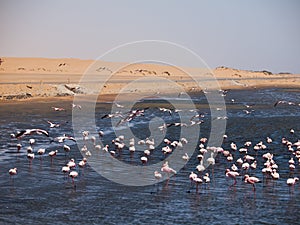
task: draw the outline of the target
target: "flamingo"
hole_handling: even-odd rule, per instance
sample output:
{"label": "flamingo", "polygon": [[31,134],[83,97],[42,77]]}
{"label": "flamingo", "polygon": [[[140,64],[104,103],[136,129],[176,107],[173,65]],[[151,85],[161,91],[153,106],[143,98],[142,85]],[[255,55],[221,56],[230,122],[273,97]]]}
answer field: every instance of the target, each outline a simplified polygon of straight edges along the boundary
{"label": "flamingo", "polygon": [[37,134],[41,135],[42,134],[48,137],[49,137],[49,133],[47,131],[40,129],[24,129],[26,130],[22,130],[15,135],[12,135],[16,138],[20,138],[27,135]]}
{"label": "flamingo", "polygon": [[239,169],[238,168],[234,163],[231,167],[231,170],[235,172],[237,172]]}
{"label": "flamingo", "polygon": [[64,145],[63,148],[65,152],[65,156],[66,154],[66,153],[70,152],[71,148],[67,145]]}
{"label": "flamingo", "polygon": [[288,178],[287,180],[287,184],[290,185],[295,185],[296,181],[297,181],[300,179],[296,177],[293,178]]}
{"label": "flamingo", "polygon": [[148,158],[144,156],[143,156],[139,159],[141,159],[142,164],[146,164],[148,160]]}
{"label": "flamingo", "polygon": [[197,179],[197,174],[196,174],[192,171],[189,176],[189,178],[191,181],[191,187],[193,182],[193,181],[196,177]]}
{"label": "flamingo", "polygon": [[82,106],[77,104],[71,103],[72,108],[75,108],[82,109]]}
{"label": "flamingo", "polygon": [[186,162],[191,158],[189,156],[186,152],[182,157],[182,159]]}
{"label": "flamingo", "polygon": [[82,174],[84,174],[84,167],[86,166],[87,160],[86,158],[83,158],[78,164],[79,167],[82,168]]}
{"label": "flamingo", "polygon": [[[154,176],[156,180],[158,182],[160,182],[158,181],[162,178],[162,174],[157,171],[154,171]],[[157,182],[157,185],[157,192],[159,189],[159,187]]]}
{"label": "flamingo", "polygon": [[69,175],[72,179],[72,183],[74,188],[76,188],[75,181],[74,180],[77,176],[78,178],[78,172],[74,171],[71,171],[69,174]]}
{"label": "flamingo", "polygon": [[203,164],[203,160],[201,160],[199,166],[198,164],[196,168],[200,174],[201,173],[205,170],[205,168]]}
{"label": "flamingo", "polygon": [[148,156],[151,154],[150,150],[146,149],[145,151],[144,149],[144,153],[147,157]]}
{"label": "flamingo", "polygon": [[266,140],[267,142],[268,143],[272,143],[273,140],[269,137],[268,136]]}
{"label": "flamingo", "polygon": [[27,156],[28,160],[29,159],[31,165],[33,159],[35,158],[35,154],[33,153],[28,153]]}
{"label": "flamingo", "polygon": [[51,157],[51,164],[53,161],[53,157],[56,156],[57,152],[58,154],[58,150],[54,150],[56,151],[51,151],[47,154]]}
{"label": "flamingo", "polygon": [[39,148],[41,149],[38,149],[37,153],[39,153],[37,154],[41,156],[40,157],[45,153],[45,149],[44,148]]}
{"label": "flamingo", "polygon": [[47,121],[47,122],[50,126],[50,128],[56,128],[60,126],[60,124],[57,124],[50,121]]}
{"label": "flamingo", "polygon": [[205,184],[209,185],[209,184],[211,180],[208,173],[206,173],[203,177],[203,179],[205,183]]}
{"label": "flamingo", "polygon": [[65,174],[66,177],[67,173],[71,172],[70,171],[70,167],[66,166],[63,166],[61,171]]}
{"label": "flamingo", "polygon": [[9,169],[9,174],[11,178],[16,175],[17,175],[17,168],[11,168],[13,169]]}
{"label": "flamingo", "polygon": [[108,152],[109,147],[110,146],[106,144],[102,149],[103,151]]}
{"label": "flamingo", "polygon": [[27,146],[27,153],[33,153],[33,149],[30,145],[28,148]]}
{"label": "flamingo", "polygon": [[36,142],[35,139],[31,139],[33,138],[29,139],[29,142],[30,146],[33,146],[35,143]]}
{"label": "flamingo", "polygon": [[19,152],[22,146],[19,142],[17,145],[17,148],[18,152]]}
{"label": "flamingo", "polygon": [[82,168],[85,167],[87,160],[88,159],[84,158],[78,163],[78,166]]}
{"label": "flamingo", "polygon": [[103,137],[104,136],[104,132],[100,130],[98,133],[99,137]]}
{"label": "flamingo", "polygon": [[211,151],[211,156],[206,160],[208,164],[209,165],[213,166],[211,168],[213,180],[214,178],[214,166],[215,164],[214,151]]}
{"label": "flamingo", "polygon": [[73,168],[76,167],[76,164],[74,159],[73,158],[71,159],[70,160],[67,164],[67,165],[69,168]]}
{"label": "flamingo", "polygon": [[255,183],[257,183],[261,182],[258,178],[253,176],[251,178],[247,173],[244,177],[245,179],[245,183],[252,184],[253,188],[253,192],[254,191],[256,190],[255,185]]}
{"label": "flamingo", "polygon": [[275,179],[279,179],[280,177],[279,173],[275,170],[277,169],[273,169],[272,173],[271,174],[272,178]]}
{"label": "flamingo", "polygon": [[228,177],[232,179],[234,179],[234,183],[230,186],[235,186],[237,182],[236,177],[240,175],[239,173],[235,171],[231,171],[228,169],[226,169],[225,173],[226,177]]}
{"label": "flamingo", "polygon": [[161,171],[167,173],[168,175],[168,179],[170,176],[170,174],[176,174],[177,173],[173,168],[169,167],[168,162],[167,160],[162,166]]}
{"label": "flamingo", "polygon": [[[299,178],[297,177],[293,177],[295,178],[288,178],[286,182],[288,186],[292,187],[294,190],[294,187],[297,181],[299,181]],[[290,191],[291,193],[291,190]]]}
{"label": "flamingo", "polygon": [[162,174],[157,171],[154,171],[154,175],[157,180],[160,180],[162,178]]}
{"label": "flamingo", "polygon": [[196,191],[198,194],[198,188],[199,184],[202,184],[203,182],[201,178],[197,177],[196,176],[193,180],[194,183],[195,181],[196,185]]}
{"label": "flamingo", "polygon": [[64,108],[56,107],[50,107],[55,111],[65,111],[65,109]]}

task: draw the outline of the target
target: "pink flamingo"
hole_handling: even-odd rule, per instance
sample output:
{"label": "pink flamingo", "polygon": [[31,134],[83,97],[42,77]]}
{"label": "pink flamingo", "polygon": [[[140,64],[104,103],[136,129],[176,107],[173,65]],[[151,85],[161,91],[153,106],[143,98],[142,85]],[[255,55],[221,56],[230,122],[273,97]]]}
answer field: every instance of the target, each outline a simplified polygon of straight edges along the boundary
{"label": "pink flamingo", "polygon": [[140,158],[143,165],[147,163],[148,159],[146,156],[143,156]]}
{"label": "pink flamingo", "polygon": [[198,194],[198,188],[199,184],[202,184],[203,182],[201,178],[197,177],[196,176],[193,180],[196,184],[196,191]]}
{"label": "pink flamingo", "polygon": [[65,174],[65,177],[68,175],[66,174],[70,172],[70,168],[67,166],[63,166],[61,171]]}
{"label": "pink flamingo", "polygon": [[234,179],[234,183],[231,185],[229,186],[235,186],[237,182],[236,177],[240,175],[239,173],[235,171],[231,171],[228,169],[227,168],[225,173],[226,177],[228,177],[232,179]]}
{"label": "pink flamingo", "polygon": [[247,173],[244,177],[245,179],[245,183],[252,184],[253,188],[253,192],[254,191],[256,190],[255,185],[255,183],[257,183],[261,182],[258,178],[253,176],[251,178]]}
{"label": "pink flamingo", "polygon": [[70,160],[67,164],[67,166],[71,169],[76,167],[76,164],[74,159],[73,158],[71,159]]}
{"label": "pink flamingo", "polygon": [[157,182],[156,184],[157,186],[157,192],[159,189],[158,183],[161,178],[162,178],[162,174],[157,171],[154,171],[154,176]]}
{"label": "pink flamingo", "polygon": [[169,177],[170,174],[176,174],[177,172],[173,169],[170,167],[169,168],[168,161],[166,161],[163,165],[161,169],[161,171],[167,173]]}
{"label": "pink flamingo", "polygon": [[19,142],[17,145],[17,149],[19,153],[22,146]]}
{"label": "pink flamingo", "polygon": [[173,168],[169,167],[168,162],[167,160],[162,166],[161,171],[166,173],[168,174],[168,178],[167,183],[168,185],[169,179],[171,174],[175,174],[177,173]]}
{"label": "pink flamingo", "polygon": [[[286,183],[287,183],[288,186],[292,187],[292,190],[294,190],[294,187],[297,181],[299,181],[299,178],[297,177],[293,177],[295,178],[288,178]],[[290,187],[290,191],[291,193],[291,189]]]}
{"label": "pink flamingo", "polygon": [[77,176],[78,178],[78,172],[74,171],[71,171],[69,174],[69,175],[72,179],[72,183],[74,188],[76,188],[75,181],[74,180]]}
{"label": "pink flamingo", "polygon": [[28,153],[27,156],[28,160],[29,158],[30,165],[31,167],[32,161],[35,157],[35,154],[33,153]]}
{"label": "pink flamingo", "polygon": [[53,162],[53,157],[57,155],[58,151],[59,150],[54,150],[56,151],[51,151],[47,154],[51,157],[51,165]]}
{"label": "pink flamingo", "polygon": [[17,175],[17,168],[11,168],[13,169],[9,169],[9,173],[10,177],[11,178],[16,175]]}

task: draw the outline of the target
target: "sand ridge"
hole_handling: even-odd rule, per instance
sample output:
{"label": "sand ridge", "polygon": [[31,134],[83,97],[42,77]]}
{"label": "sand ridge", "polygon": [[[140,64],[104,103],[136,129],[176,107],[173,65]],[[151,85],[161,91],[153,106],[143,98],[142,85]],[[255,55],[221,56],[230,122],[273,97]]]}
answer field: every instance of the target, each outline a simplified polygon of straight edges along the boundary
{"label": "sand ridge", "polygon": [[[131,64],[115,62],[108,62],[67,58],[56,59],[48,58],[22,58],[0,57],[0,99],[4,101],[20,99],[19,100],[38,98],[71,97],[76,94],[81,95],[96,95],[100,93],[107,95],[117,95],[121,90],[130,94],[139,93],[147,93],[151,94],[164,92],[169,93],[181,91],[191,92],[198,91],[205,89],[239,89],[252,88],[273,87],[296,88],[300,87],[300,74],[291,74],[287,73],[273,74],[268,71],[253,71],[241,70],[224,67],[219,67],[211,70],[203,68],[178,68],[166,65],[148,64]],[[84,83],[78,84],[84,74],[88,74],[87,78]],[[197,79],[197,82],[191,78],[191,75]],[[215,86],[215,78],[219,83]]]}

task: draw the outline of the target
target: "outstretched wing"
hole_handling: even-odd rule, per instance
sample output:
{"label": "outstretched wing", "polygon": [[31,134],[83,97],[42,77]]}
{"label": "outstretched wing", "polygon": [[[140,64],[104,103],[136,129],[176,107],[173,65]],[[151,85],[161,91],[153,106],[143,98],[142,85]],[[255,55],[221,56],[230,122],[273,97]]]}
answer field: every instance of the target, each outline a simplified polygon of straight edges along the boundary
{"label": "outstretched wing", "polygon": [[26,131],[27,130],[22,130],[16,134],[15,137],[18,138],[22,136],[23,136]]}
{"label": "outstretched wing", "polygon": [[34,131],[38,134],[42,134],[48,137],[49,137],[49,133],[47,131],[40,129],[35,129]]}

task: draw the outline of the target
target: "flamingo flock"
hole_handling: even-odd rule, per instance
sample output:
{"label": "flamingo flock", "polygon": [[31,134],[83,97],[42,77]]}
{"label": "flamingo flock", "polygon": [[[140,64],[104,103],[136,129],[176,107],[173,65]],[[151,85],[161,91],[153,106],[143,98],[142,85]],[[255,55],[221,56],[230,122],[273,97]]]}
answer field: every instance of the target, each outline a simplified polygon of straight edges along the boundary
{"label": "flamingo flock", "polygon": [[[120,157],[126,150],[132,159],[134,155],[139,154],[139,165],[146,166],[151,162],[151,158],[154,152],[161,155],[163,162],[162,167],[158,170],[153,171],[153,176],[157,182],[161,181],[164,175],[167,175],[167,180],[172,179],[172,176],[181,172],[175,170],[169,164],[168,157],[175,149],[182,152],[182,164],[186,164],[190,161],[197,162],[194,166],[193,171],[189,171],[189,176],[185,179],[191,181],[191,188],[195,187],[197,193],[201,186],[209,187],[214,180],[214,168],[218,166],[222,163],[226,165],[224,172],[224,179],[230,179],[234,182],[228,184],[229,189],[237,186],[239,182],[251,185],[254,192],[256,191],[258,185],[266,180],[278,180],[282,178],[276,158],[269,146],[273,144],[274,140],[268,136],[256,143],[247,139],[242,146],[234,141],[228,141],[235,138],[227,134],[223,136],[223,146],[208,146],[208,137],[199,137],[198,142],[197,153],[195,158],[187,153],[186,145],[191,141],[188,137],[183,137],[177,140],[173,140],[168,138],[163,138],[162,146],[153,138],[148,138],[136,141],[134,138],[130,138],[127,144],[126,135],[121,135],[113,139],[108,143],[97,143],[97,138],[92,135],[90,131],[82,131],[82,138],[83,144],[80,150],[84,157],[78,163],[71,157],[72,147],[66,143],[77,142],[74,137],[64,134],[56,137],[52,137],[50,132],[43,129],[36,128],[34,129],[25,129],[10,135],[12,139],[17,140],[16,151],[20,153],[24,148],[20,141],[30,135],[27,150],[27,157],[31,165],[35,158],[35,154],[39,155],[41,160],[48,155],[51,165],[59,153],[64,153],[66,160],[68,156],[70,158],[61,169],[62,175],[72,179],[72,186],[76,188],[75,181],[81,176],[77,168],[84,168],[88,163],[88,158],[96,151],[102,151],[108,154],[112,157]],[[292,190],[299,179],[295,176],[295,172],[300,162],[300,140],[293,142],[282,136],[281,143],[283,150],[290,155],[290,159],[285,163],[290,172],[289,177],[285,178],[287,186]],[[147,107],[140,109],[135,109],[125,113],[117,112],[101,116],[101,120],[112,118],[121,118],[115,126],[120,126],[133,121],[140,117],[145,117],[145,112],[151,108]],[[177,122],[165,123],[156,128],[161,131],[174,128],[187,129],[192,126],[199,126],[204,122],[205,114],[195,110],[188,123],[179,123]],[[49,139],[50,144],[56,142],[62,147],[48,152],[45,148],[34,149],[37,141],[33,136],[43,137]],[[171,117],[180,110],[165,108],[158,108],[159,112],[164,113]],[[62,126],[58,123],[47,121],[51,129],[60,129]],[[8,171],[11,178],[17,175],[17,168],[13,168]],[[58,113],[66,111],[66,108],[52,107],[52,109]],[[144,147],[146,149],[141,153],[136,151],[137,147],[136,144]],[[98,134],[101,140],[107,136],[101,129]],[[72,104],[72,110],[81,110],[83,107]],[[295,129],[290,129],[289,134],[295,136]],[[123,108],[121,104],[116,104],[117,108]],[[282,104],[285,102],[280,102],[275,105]],[[228,119],[226,117],[217,119]],[[93,149],[90,149],[90,143]]]}

